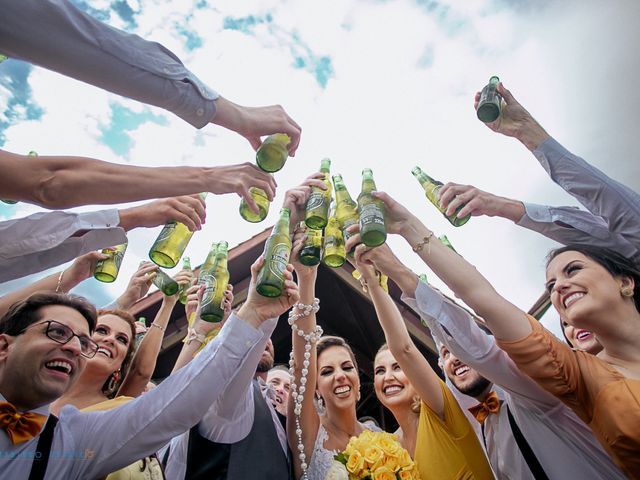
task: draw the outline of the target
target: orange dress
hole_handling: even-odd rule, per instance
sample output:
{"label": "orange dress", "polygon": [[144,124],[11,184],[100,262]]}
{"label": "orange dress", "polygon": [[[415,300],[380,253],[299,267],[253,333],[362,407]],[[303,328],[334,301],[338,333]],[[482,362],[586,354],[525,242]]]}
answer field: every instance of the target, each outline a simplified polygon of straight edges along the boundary
{"label": "orange dress", "polygon": [[509,354],[518,367],[548,391],[556,396],[576,412],[579,417],[590,426],[596,437],[618,466],[632,479],[640,479],[640,380],[629,379],[607,363],[588,353],[573,350],[540,325],[533,317],[528,317],[533,330],[526,338],[512,342],[497,341],[498,345]]}

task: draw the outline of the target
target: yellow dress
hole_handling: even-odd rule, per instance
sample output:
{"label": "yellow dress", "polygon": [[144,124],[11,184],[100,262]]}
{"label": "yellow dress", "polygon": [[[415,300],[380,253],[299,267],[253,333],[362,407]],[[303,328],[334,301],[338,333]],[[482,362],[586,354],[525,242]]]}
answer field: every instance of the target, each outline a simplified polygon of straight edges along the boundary
{"label": "yellow dress", "polygon": [[421,406],[414,456],[422,480],[489,480],[494,478],[493,474],[480,443],[472,427],[451,392],[444,382],[440,381],[441,388],[444,400],[444,421],[422,401]]}
{"label": "yellow dress", "polygon": [[[164,480],[164,475],[162,469],[156,457],[147,457],[108,475],[105,480]],[[113,399],[107,400],[91,406],[81,409],[85,412],[110,410],[121,406],[134,399],[134,397],[120,396]]]}

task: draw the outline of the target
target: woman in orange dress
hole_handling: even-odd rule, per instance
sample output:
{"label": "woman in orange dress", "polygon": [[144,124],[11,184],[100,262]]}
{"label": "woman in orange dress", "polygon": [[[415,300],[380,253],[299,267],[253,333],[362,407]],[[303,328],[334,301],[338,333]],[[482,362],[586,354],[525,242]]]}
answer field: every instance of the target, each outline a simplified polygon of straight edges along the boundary
{"label": "woman in orange dress", "polygon": [[[417,217],[385,193],[376,191],[375,196],[385,202],[387,231],[401,235],[426,263],[449,287],[460,298],[485,320],[499,344],[523,371],[569,406],[588,424],[611,457],[630,478],[640,478],[640,271],[629,260],[614,252],[598,247],[583,245],[566,246],[552,253],[546,270],[547,286],[554,307],[565,321],[576,328],[587,330],[595,335],[604,349],[596,356],[573,350],[545,329],[533,318],[498,294],[488,281],[466,260],[441,243]],[[346,245],[347,249],[359,240],[355,235]]]}

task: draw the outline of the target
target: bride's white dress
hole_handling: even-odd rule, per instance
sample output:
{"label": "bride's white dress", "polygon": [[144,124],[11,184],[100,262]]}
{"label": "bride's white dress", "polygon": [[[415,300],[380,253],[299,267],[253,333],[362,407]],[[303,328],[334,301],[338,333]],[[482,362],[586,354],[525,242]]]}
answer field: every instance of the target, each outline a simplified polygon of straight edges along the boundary
{"label": "bride's white dress", "polygon": [[[334,460],[334,456],[339,453],[337,450],[328,450],[324,448],[324,443],[328,438],[328,434],[323,425],[320,424],[317,435],[308,469],[307,474],[309,480],[325,480],[328,472],[331,467]],[[383,431],[375,426],[365,425],[369,430],[376,431]]]}

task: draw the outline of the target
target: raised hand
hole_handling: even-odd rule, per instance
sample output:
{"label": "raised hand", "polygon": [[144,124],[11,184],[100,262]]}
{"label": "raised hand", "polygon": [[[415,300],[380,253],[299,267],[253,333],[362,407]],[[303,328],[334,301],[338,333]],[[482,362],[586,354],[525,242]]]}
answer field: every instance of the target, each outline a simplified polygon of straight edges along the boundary
{"label": "raised hand", "polygon": [[290,189],[285,192],[285,196],[282,207],[291,209],[290,224],[293,229],[303,220],[306,203],[307,200],[311,191],[311,186],[316,186],[326,191],[327,185],[322,181],[325,175],[321,172],[315,172],[307,177],[301,184]]}
{"label": "raised hand", "polygon": [[126,230],[139,227],[146,227],[148,228],[163,225],[170,221],[177,221],[184,224],[192,231],[200,230],[206,219],[206,204],[199,194],[190,196],[183,196],[160,199],[142,205],[121,210],[120,213],[120,226]]}
{"label": "raised hand", "polygon": [[156,265],[150,262],[142,262],[137,271],[132,275],[126,288],[122,295],[117,300],[117,305],[124,310],[128,310],[133,304],[146,295],[156,275],[157,267]]}
{"label": "raised hand", "polygon": [[442,206],[446,208],[445,215],[452,215],[461,205],[465,205],[458,214],[458,217],[463,217],[470,213],[473,216],[498,216],[511,219],[515,222],[519,221],[525,213],[524,205],[519,201],[497,196],[479,189],[470,185],[462,185],[450,182],[440,189],[439,196],[439,200]]}
{"label": "raised hand", "polygon": [[265,172],[255,165],[249,162],[240,164],[216,167],[212,167],[213,174],[210,182],[209,191],[218,194],[235,193],[244,198],[248,205],[254,213],[258,213],[258,207],[248,191],[252,187],[262,188],[271,202],[275,196],[277,184],[272,174]]}
{"label": "raised hand", "polygon": [[256,151],[261,144],[261,137],[277,133],[286,133],[291,139],[288,149],[290,156],[294,157],[300,141],[301,128],[286,112],[280,105],[260,107],[246,107],[233,103],[221,96],[216,102],[216,113],[212,122],[236,132],[246,138]]}
{"label": "raised hand", "polygon": [[[66,283],[73,284],[74,286],[86,279],[91,277],[94,273],[97,261],[109,258],[109,256],[98,251],[94,251],[76,258],[70,267],[66,269],[64,274]],[[67,291],[71,288],[67,287]]]}
{"label": "raised hand", "polygon": [[[500,116],[493,122],[486,124],[490,129],[504,135],[517,138],[531,150],[533,150],[549,136],[535,119],[531,115],[500,82],[497,87],[497,91],[502,95],[503,99]],[[477,109],[480,97],[480,92],[477,92],[474,101],[474,108]]]}
{"label": "raised hand", "polygon": [[273,298],[261,296],[256,290],[256,280],[258,273],[265,261],[262,255],[251,265],[251,280],[248,289],[248,294],[247,299],[238,312],[238,316],[255,327],[257,327],[264,321],[270,318],[278,317],[283,313],[290,309],[294,304],[298,302],[299,296],[298,286],[293,280],[293,267],[290,263],[284,271],[284,293],[278,297]]}

